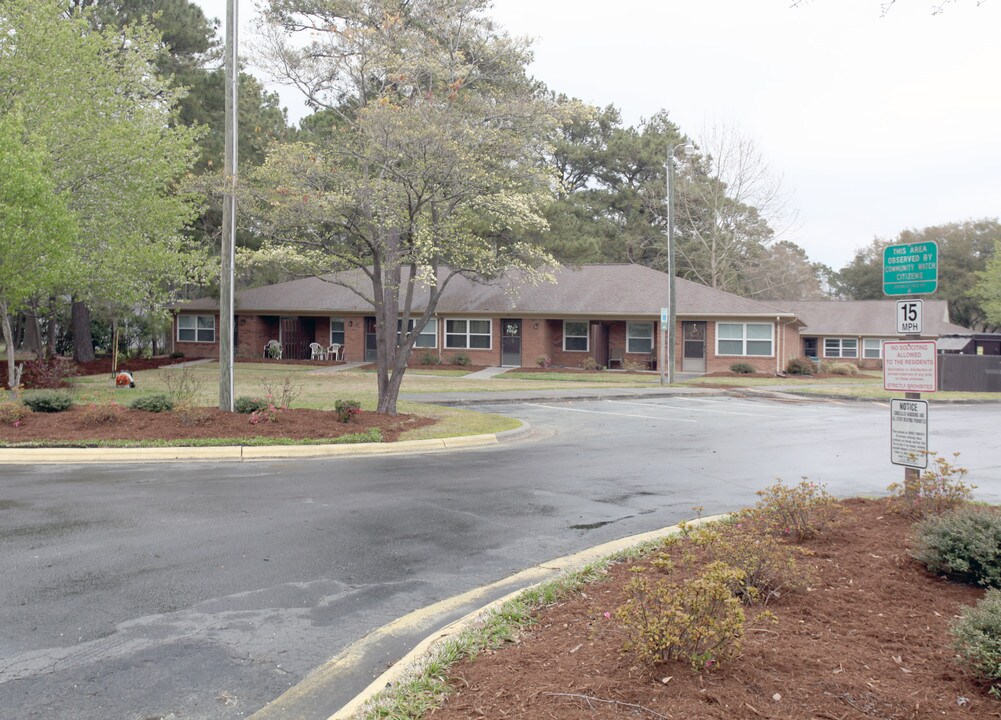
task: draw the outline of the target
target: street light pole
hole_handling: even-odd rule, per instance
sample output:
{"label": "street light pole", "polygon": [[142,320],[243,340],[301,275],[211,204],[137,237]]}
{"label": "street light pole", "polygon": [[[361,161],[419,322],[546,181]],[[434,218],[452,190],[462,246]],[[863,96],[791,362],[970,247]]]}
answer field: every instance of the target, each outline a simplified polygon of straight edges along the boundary
{"label": "street light pole", "polygon": [[225,94],[224,175],[225,191],[223,209],[223,228],[220,251],[221,256],[219,346],[220,376],[219,408],[224,411],[234,412],[234,349],[233,345],[234,299],[234,267],[236,222],[236,201],[238,150],[237,132],[238,126],[238,97],[239,77],[238,54],[238,0],[227,0],[227,11],[225,49]]}
{"label": "street light pole", "polygon": [[[669,292],[666,351],[666,363],[662,363],[660,378],[661,385],[664,385],[665,375],[663,365],[666,364],[667,384],[673,384],[675,380],[676,332],[677,319],[676,300],[676,275],[674,229],[675,224],[674,211],[674,157],[680,147],[685,155],[693,153],[696,147],[687,141],[670,146],[667,157],[666,180],[667,237]],[[662,345],[661,360],[664,361],[664,332],[661,336]]]}

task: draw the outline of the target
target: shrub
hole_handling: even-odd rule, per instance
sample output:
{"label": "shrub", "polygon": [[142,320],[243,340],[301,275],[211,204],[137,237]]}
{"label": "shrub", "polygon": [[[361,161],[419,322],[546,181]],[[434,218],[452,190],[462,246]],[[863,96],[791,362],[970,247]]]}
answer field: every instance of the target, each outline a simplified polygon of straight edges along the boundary
{"label": "shrub", "polygon": [[28,406],[33,412],[52,413],[62,412],[69,409],[73,404],[73,400],[70,394],[66,392],[54,391],[43,391],[38,393],[26,394],[23,399],[24,404]]}
{"label": "shrub", "polygon": [[749,364],[741,362],[737,362],[730,365],[729,370],[734,373],[741,374],[753,374],[756,370]]}
{"label": "shrub", "polygon": [[124,410],[122,406],[114,402],[105,404],[101,403],[93,403],[86,406],[78,416],[80,425],[86,427],[93,425],[111,425],[119,423],[124,417]]}
{"label": "shrub", "polygon": [[265,406],[258,410],[251,412],[249,421],[253,426],[264,422],[273,423],[278,421],[282,409],[277,406],[272,402],[267,402]]}
{"label": "shrub", "polygon": [[282,378],[282,382],[281,386],[274,386],[270,380],[262,380],[260,384],[268,404],[273,404],[282,410],[287,410],[291,404],[301,393],[303,389],[303,384],[296,384],[292,375],[287,375]]}
{"label": "shrub", "polygon": [[700,575],[680,583],[637,576],[627,585],[627,601],[615,611],[616,618],[623,623],[628,637],[626,648],[645,664],[652,664],[668,660],[686,660],[694,669],[707,669],[719,662],[734,656],[739,652],[745,624],[745,614],[741,604],[731,591],[731,585],[740,581],[741,572],[722,563],[710,563]]}
{"label": "shrub", "polygon": [[262,410],[268,406],[268,401],[264,399],[247,396],[240,396],[235,399],[234,404],[234,408],[237,413],[246,414],[250,414]]}
{"label": "shrub", "polygon": [[708,559],[714,562],[721,562],[740,571],[740,576],[731,585],[732,592],[746,604],[766,604],[785,595],[805,589],[812,580],[811,574],[800,566],[796,559],[797,549],[778,542],[770,536],[746,531],[739,519],[736,524],[720,528],[713,527],[697,529],[692,535],[692,542],[704,548]]}
{"label": "shrub", "polygon": [[603,367],[597,363],[597,361],[593,357],[589,357],[580,362],[579,366],[583,369],[589,371],[598,371],[603,370]]}
{"label": "shrub", "polygon": [[432,366],[441,364],[441,359],[436,352],[425,350],[418,356],[418,363],[422,366]]}
{"label": "shrub", "polygon": [[468,354],[461,352],[452,355],[450,359],[450,364],[466,367],[472,365],[472,360]]}
{"label": "shrub", "polygon": [[196,405],[190,401],[175,403],[173,411],[180,421],[182,425],[190,427],[199,425],[207,421],[210,416],[209,409],[205,407]]}
{"label": "shrub", "polygon": [[647,365],[640,361],[628,358],[625,358],[622,363],[622,370],[629,372],[639,372],[647,369]]}
{"label": "shrub", "polygon": [[174,406],[173,402],[164,394],[154,394],[135,398],[129,405],[130,408],[142,411],[156,413],[173,411]]}
{"label": "shrub", "polygon": [[917,525],[915,532],[915,547],[910,554],[934,573],[942,573],[960,581],[986,587],[1001,588],[1001,511],[987,507],[967,506],[942,515],[928,517]]}
{"label": "shrub", "polygon": [[549,355],[545,354],[539,356],[536,360],[536,364],[541,368],[548,368],[552,365],[552,361]]}
{"label": "shrub", "polygon": [[988,693],[1001,700],[1001,591],[995,589],[988,591],[976,606],[964,608],[961,617],[953,623],[950,629],[953,639],[953,646],[957,651],[959,660],[969,671],[979,679],[988,683]]}
{"label": "shrub", "polygon": [[199,394],[201,387],[201,380],[187,367],[181,367],[176,369],[170,369],[163,371],[163,376],[167,389],[167,395],[173,403],[176,409],[181,406],[193,406],[195,398]]}
{"label": "shrub", "polygon": [[813,363],[809,358],[803,357],[796,357],[790,359],[786,367],[786,372],[791,375],[799,375],[808,376],[813,375],[814,369]]}
{"label": "shrub", "polygon": [[169,358],[174,360],[183,359],[186,355],[180,351],[174,351],[169,354]]}
{"label": "shrub", "polygon": [[832,363],[826,367],[826,373],[843,376],[854,377],[859,376],[859,370],[856,365],[849,363]]}
{"label": "shrub", "polygon": [[0,424],[7,425],[11,425],[15,427],[19,427],[23,419],[32,413],[31,408],[21,402],[14,400],[4,400],[0,402]]}
{"label": "shrub", "polygon": [[944,513],[972,500],[972,491],[977,487],[963,482],[967,469],[954,464],[960,453],[954,453],[952,462],[934,453],[928,453],[931,460],[927,469],[921,473],[911,488],[905,483],[894,483],[887,487],[891,495],[891,506],[896,511],[917,518]]}
{"label": "shrub", "polygon": [[353,400],[337,400],[335,403],[335,412],[339,421],[343,423],[349,423],[356,415],[360,413],[360,402]]}
{"label": "shrub", "polygon": [[21,382],[25,388],[54,389],[66,387],[68,378],[77,375],[77,369],[74,362],[57,358],[55,359],[38,359],[25,362]]}
{"label": "shrub", "polygon": [[762,499],[756,505],[754,510],[757,518],[752,516],[748,519],[753,523],[758,518],[769,532],[801,541],[821,534],[836,517],[842,508],[822,486],[804,479],[799,484],[791,487],[784,485],[781,481],[757,493]]}

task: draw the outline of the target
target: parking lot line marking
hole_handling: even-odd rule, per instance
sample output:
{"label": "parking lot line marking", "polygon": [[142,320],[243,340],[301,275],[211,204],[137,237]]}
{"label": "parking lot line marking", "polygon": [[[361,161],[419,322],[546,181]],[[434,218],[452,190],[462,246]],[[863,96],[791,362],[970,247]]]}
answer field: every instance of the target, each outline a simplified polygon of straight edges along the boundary
{"label": "parking lot line marking", "polygon": [[653,420],[662,420],[674,422],[678,422],[697,423],[699,421],[679,418],[662,417],[624,413],[619,413],[584,409],[580,408],[572,408],[554,405],[549,405],[537,403],[524,403],[525,405],[543,408],[585,413],[608,415],[623,417],[628,417]]}
{"label": "parking lot line marking", "polygon": [[694,412],[705,412],[719,414],[734,415],[759,418],[772,418],[777,416],[758,413],[748,413],[735,411],[719,410],[705,408],[685,407],[679,405],[657,404],[645,403],[626,401],[608,400],[607,402],[615,404],[635,405],[654,408],[666,408],[691,411]]}

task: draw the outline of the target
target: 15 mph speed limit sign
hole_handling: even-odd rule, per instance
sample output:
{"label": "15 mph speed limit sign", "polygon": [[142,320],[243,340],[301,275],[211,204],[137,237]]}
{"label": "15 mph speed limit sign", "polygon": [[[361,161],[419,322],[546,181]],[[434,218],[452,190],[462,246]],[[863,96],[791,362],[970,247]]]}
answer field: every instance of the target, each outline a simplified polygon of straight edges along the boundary
{"label": "15 mph speed limit sign", "polygon": [[897,332],[901,334],[920,334],[922,331],[922,300],[898,300],[896,303]]}

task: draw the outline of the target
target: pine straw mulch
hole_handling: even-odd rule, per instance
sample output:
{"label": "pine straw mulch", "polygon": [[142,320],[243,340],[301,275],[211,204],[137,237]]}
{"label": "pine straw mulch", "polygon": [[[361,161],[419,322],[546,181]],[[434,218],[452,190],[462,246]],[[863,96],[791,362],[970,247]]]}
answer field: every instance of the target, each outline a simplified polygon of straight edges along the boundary
{"label": "pine straw mulch", "polygon": [[538,613],[538,623],[514,643],[452,667],[450,681],[455,691],[444,707],[424,716],[432,720],[487,718],[546,720],[641,718],[756,720],[910,720],[940,718],[1001,718],[1001,702],[991,698],[954,662],[948,627],[963,605],[974,605],[983,595],[982,590],[933,577],[907,555],[910,520],[889,511],[886,500],[848,500],[846,517],[824,538],[802,544],[812,554],[804,561],[815,568],[816,580],[808,591],[784,597],[768,606],[778,621],[758,625],[746,634],[741,655],[710,671],[696,672],[683,663],[666,663],[652,668],[638,667],[622,650],[625,636],[613,613],[624,600],[631,562],[613,566],[609,578]]}
{"label": "pine straw mulch", "polygon": [[107,406],[96,407],[74,406],[68,411],[57,413],[31,413],[16,427],[0,423],[0,444],[31,443],[56,446],[95,441],[167,441],[222,438],[239,440],[259,437],[298,440],[332,440],[347,434],[363,433],[377,427],[385,442],[395,442],[403,432],[435,423],[434,419],[402,414],[392,416],[363,411],[347,423],[340,422],[335,412],[309,409],[290,409],[279,412],[274,422],[264,421],[251,425],[251,415],[223,412],[217,408],[199,407],[187,412],[146,412],[118,406],[114,420],[102,420],[97,417],[108,415]]}

